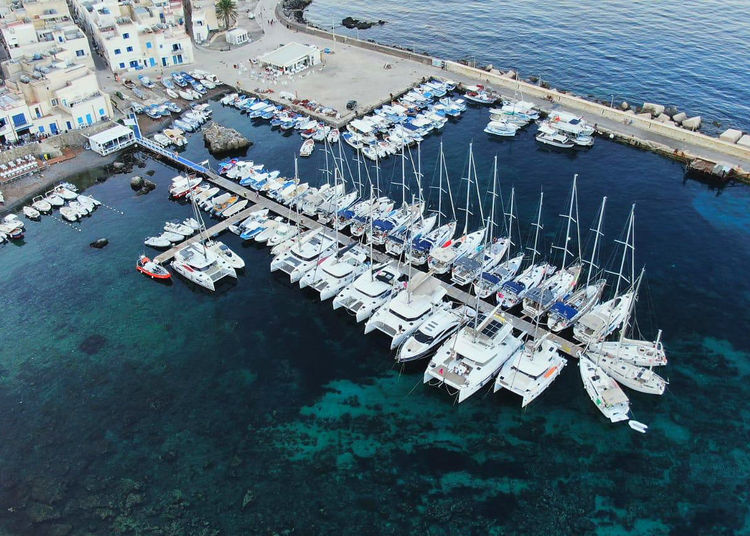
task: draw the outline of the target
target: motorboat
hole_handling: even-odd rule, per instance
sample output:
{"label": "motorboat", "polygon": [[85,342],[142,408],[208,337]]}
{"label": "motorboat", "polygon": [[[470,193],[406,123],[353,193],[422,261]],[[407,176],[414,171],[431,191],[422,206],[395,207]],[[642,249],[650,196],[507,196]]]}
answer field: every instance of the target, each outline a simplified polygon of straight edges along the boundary
{"label": "motorboat", "polygon": [[171,221],[165,223],[163,229],[168,232],[178,234],[184,237],[192,236],[195,232],[195,229],[191,227],[178,222]]}
{"label": "motorboat", "polygon": [[78,215],[80,219],[90,214],[88,207],[75,200],[73,200],[68,202],[68,207],[75,211]]}
{"label": "motorboat", "polygon": [[78,211],[68,206],[61,206],[59,210],[62,217],[66,220],[70,222],[75,222],[79,220],[80,216]]}
{"label": "motorboat", "polygon": [[41,196],[37,196],[33,198],[31,206],[39,212],[45,214],[51,212],[53,206],[46,199]]}
{"label": "motorboat", "polygon": [[346,286],[333,300],[333,308],[337,309],[343,307],[356,316],[357,323],[368,319],[378,308],[382,306],[400,291],[406,287],[408,276],[399,267],[398,263],[394,261],[389,263],[373,266],[360,275],[354,282]]}
{"label": "motorboat", "polygon": [[395,358],[397,362],[402,363],[413,361],[427,357],[439,347],[442,343],[465,323],[474,316],[475,312],[471,307],[464,305],[453,307],[441,308],[425,319],[412,335],[400,346]]}
{"label": "motorboat", "polygon": [[302,145],[300,149],[300,156],[305,157],[309,157],[312,153],[315,146],[315,142],[311,139],[307,139]]}
{"label": "motorboat", "polygon": [[288,241],[295,237],[299,234],[299,227],[289,222],[281,222],[275,228],[272,236],[268,237],[267,244],[270,247],[274,247],[277,245]]}
{"label": "motorboat", "polygon": [[248,199],[243,199],[226,208],[222,211],[217,214],[223,218],[228,218],[233,216],[239,213],[246,208],[249,203]]}
{"label": "motorboat", "polygon": [[319,293],[322,302],[335,296],[347,285],[351,283],[361,274],[369,268],[368,256],[366,251],[356,242],[343,248],[338,254],[330,256],[318,264],[314,269],[307,272],[299,281],[300,287],[311,287]]}
{"label": "motorboat", "polygon": [[164,234],[159,235],[145,238],[144,244],[150,247],[157,248],[167,248],[171,247],[172,243],[169,236]]}
{"label": "motorboat", "polygon": [[535,137],[538,142],[559,148],[573,148],[575,144],[569,137],[564,134],[558,132],[554,133],[550,133],[539,131]]}
{"label": "motorboat", "polygon": [[596,407],[613,423],[629,420],[629,400],[620,386],[585,354],[579,354],[579,369],[585,390]]}
{"label": "motorboat", "polygon": [[53,192],[47,192],[45,196],[45,200],[53,207],[60,207],[64,205],[65,201],[61,196]]}
{"label": "motorboat", "polygon": [[240,270],[245,267],[245,263],[244,259],[233,251],[226,245],[222,242],[217,240],[208,240],[204,243],[206,248],[217,256],[219,261],[222,261],[235,270]]}
{"label": "motorboat", "polygon": [[513,327],[496,306],[490,314],[479,313],[477,317],[444,342],[430,361],[423,378],[423,382],[445,387],[458,393],[458,403],[463,402],[492,380],[506,362],[522,349],[523,342],[513,335]]}
{"label": "motorboat", "polygon": [[365,334],[377,329],[381,331],[391,338],[390,349],[395,349],[409,337],[421,324],[426,318],[441,308],[450,308],[450,303],[443,300],[447,292],[442,283],[428,273],[418,272],[409,282],[406,288],[379,309],[370,317],[365,326]]}
{"label": "motorboat", "polygon": [[339,246],[335,239],[324,232],[321,227],[321,232],[308,236],[304,241],[300,240],[286,252],[274,258],[271,263],[271,271],[281,270],[289,275],[291,283],[296,283],[308,271],[316,266],[319,260],[332,252],[335,247]]}
{"label": "motorboat", "polygon": [[214,292],[216,282],[225,277],[237,277],[234,269],[225,262],[220,262],[216,254],[200,243],[193,243],[177,251],[171,265],[175,271],[187,279]]}
{"label": "motorboat", "polygon": [[31,206],[25,205],[27,206],[23,206],[22,210],[24,214],[27,218],[32,220],[36,220],[40,219],[41,215],[39,211]]}
{"label": "motorboat", "polygon": [[145,255],[140,255],[136,265],[136,270],[154,279],[166,280],[171,278],[171,274],[168,270]]}
{"label": "motorboat", "polygon": [[522,397],[522,407],[525,407],[543,393],[561,373],[566,364],[566,360],[558,352],[559,346],[544,335],[538,340],[530,339],[525,342],[522,351],[518,352],[507,361],[500,370],[494,384],[494,393],[504,388]]}
{"label": "motorboat", "polygon": [[272,219],[267,219],[263,225],[261,230],[254,237],[254,241],[258,243],[266,243],[270,237],[274,235],[276,228],[284,222],[284,218],[279,216]]}
{"label": "motorboat", "polygon": [[78,194],[62,185],[58,185],[53,191],[65,200],[73,200],[77,198]]}
{"label": "motorboat", "polygon": [[504,137],[512,137],[516,135],[519,126],[507,121],[491,121],[485,126],[484,132],[492,135]]}

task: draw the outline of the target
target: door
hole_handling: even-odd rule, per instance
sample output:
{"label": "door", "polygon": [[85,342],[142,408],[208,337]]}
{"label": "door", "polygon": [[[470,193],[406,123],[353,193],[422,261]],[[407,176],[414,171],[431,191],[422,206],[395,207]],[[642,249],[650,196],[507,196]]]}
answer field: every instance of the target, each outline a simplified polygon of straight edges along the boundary
{"label": "door", "polygon": [[86,114],[86,118],[87,124],[91,125],[93,122],[91,114]]}
{"label": "door", "polygon": [[49,125],[51,133],[54,135],[58,134],[58,129],[56,123],[52,123]]}

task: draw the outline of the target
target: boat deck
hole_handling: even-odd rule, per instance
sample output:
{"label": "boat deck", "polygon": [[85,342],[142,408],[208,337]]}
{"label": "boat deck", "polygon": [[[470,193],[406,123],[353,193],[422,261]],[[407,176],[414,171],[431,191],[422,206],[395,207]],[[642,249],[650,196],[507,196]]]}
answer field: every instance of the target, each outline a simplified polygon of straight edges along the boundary
{"label": "boat deck", "polygon": [[[323,227],[330,228],[307,216],[295,213],[287,207],[221,176],[209,169],[179,156],[142,137],[136,125],[136,140],[139,145],[166,158],[177,165],[198,173],[211,183],[237,195],[241,199],[249,199],[254,205],[208,229],[206,233],[210,236],[217,234],[231,225],[248,217],[252,212],[266,208],[272,213],[285,217],[309,229]],[[518,330],[533,336],[541,336],[547,333],[545,329],[537,326],[523,318],[503,311],[504,317]],[[450,299],[472,306],[478,301],[475,296],[451,284],[441,280]],[[578,352],[583,350],[582,346],[549,332],[548,339],[558,344],[561,351],[574,358],[578,358]],[[172,258],[177,251],[186,245],[198,240],[197,234],[154,258],[154,260],[161,263]],[[374,260],[379,263],[391,261],[395,259],[379,250],[374,250]],[[359,240],[339,232],[339,242],[343,245],[349,245]],[[485,300],[479,300],[479,311],[488,312],[495,307]],[[413,270],[424,272],[421,268],[413,267]]]}

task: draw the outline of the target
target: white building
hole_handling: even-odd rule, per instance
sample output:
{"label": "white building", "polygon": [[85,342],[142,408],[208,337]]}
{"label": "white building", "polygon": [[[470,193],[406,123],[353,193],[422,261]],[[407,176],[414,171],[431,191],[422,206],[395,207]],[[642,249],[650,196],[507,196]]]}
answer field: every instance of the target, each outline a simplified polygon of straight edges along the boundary
{"label": "white building", "polygon": [[238,46],[247,43],[249,40],[249,35],[247,31],[243,28],[236,28],[229,31],[225,33],[226,42],[232,45]]}
{"label": "white building", "polygon": [[262,65],[277,69],[285,73],[298,72],[308,67],[321,63],[321,51],[316,47],[293,42],[282,46],[275,50],[265,54],[258,59]]}
{"label": "white building", "polygon": [[186,32],[184,11],[180,0],[132,0],[128,2],[119,2],[115,0],[105,0],[97,2],[90,0],[71,0],[84,28],[94,39],[95,47],[114,73],[131,72],[155,68],[159,69],[193,62],[193,47],[189,36]]}
{"label": "white building", "polygon": [[101,91],[94,70],[93,59],[87,38],[73,22],[64,0],[28,0],[23,3],[16,1],[0,25],[2,43],[10,58],[0,65],[7,89],[24,100],[27,108],[27,120],[25,124],[20,124],[20,111],[16,111],[12,120],[13,132],[5,131],[4,136],[6,140],[25,134],[54,134],[87,126],[112,116],[112,109],[109,97]]}
{"label": "white building", "polygon": [[99,154],[105,156],[129,146],[135,144],[135,138],[133,130],[125,126],[117,124],[111,128],[96,134],[88,137],[90,148]]}
{"label": "white building", "polygon": [[0,143],[11,142],[17,141],[21,135],[28,133],[32,125],[31,114],[22,95],[7,88],[0,88]]}
{"label": "white building", "polygon": [[215,2],[210,0],[186,0],[184,4],[186,24],[188,32],[192,37],[194,42],[199,44],[208,41],[211,31],[218,31],[219,25],[216,14]]}

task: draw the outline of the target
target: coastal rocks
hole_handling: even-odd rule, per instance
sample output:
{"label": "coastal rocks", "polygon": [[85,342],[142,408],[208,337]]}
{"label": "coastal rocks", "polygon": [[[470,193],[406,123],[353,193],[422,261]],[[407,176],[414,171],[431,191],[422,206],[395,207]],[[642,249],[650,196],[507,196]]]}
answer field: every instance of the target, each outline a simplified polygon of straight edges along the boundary
{"label": "coastal rocks", "polygon": [[140,190],[142,188],[144,184],[144,179],[139,176],[135,176],[131,178],[130,183],[131,189],[135,190],[136,191]]}
{"label": "coastal rocks", "polygon": [[219,153],[246,148],[250,146],[251,142],[235,129],[221,126],[214,122],[211,122],[208,127],[203,130],[204,139],[211,153]]}
{"label": "coastal rocks", "polygon": [[58,519],[60,518],[60,513],[55,510],[52,506],[41,503],[32,503],[27,509],[26,511],[30,519],[34,523],[41,523],[47,521]]}
{"label": "coastal rocks", "polygon": [[108,239],[104,238],[100,238],[90,243],[90,247],[94,248],[99,249],[103,248],[108,245]]}
{"label": "coastal rocks", "polygon": [[359,20],[350,16],[348,16],[341,20],[343,26],[349,29],[359,29],[361,30],[368,29],[375,25],[385,25],[385,20],[379,20],[375,22]]}
{"label": "coastal rocks", "polygon": [[669,115],[662,113],[663,114],[659,114],[655,119],[656,121],[667,124],[673,124],[671,119]]}
{"label": "coastal rocks", "polygon": [[681,125],[685,128],[691,130],[696,130],[700,128],[701,122],[701,116],[695,116],[681,121]]}
{"label": "coastal rocks", "polygon": [[673,114],[672,119],[675,122],[679,124],[686,119],[687,119],[687,114],[683,112],[678,112],[680,113]]}
{"label": "coastal rocks", "polygon": [[284,0],[283,7],[284,9],[292,11],[293,10],[304,10],[308,6],[309,6],[312,0]]}
{"label": "coastal rocks", "polygon": [[620,109],[623,111],[627,111],[630,107],[629,103],[627,101],[623,101],[620,105]]}
{"label": "coastal rocks", "polygon": [[653,103],[644,103],[641,109],[642,112],[650,112],[653,116],[657,116],[663,113],[665,109],[665,106]]}
{"label": "coastal rocks", "polygon": [[736,129],[730,129],[732,128],[726,130],[719,135],[719,140],[726,141],[730,143],[737,143],[742,137],[742,132]]}
{"label": "coastal rocks", "polygon": [[98,353],[106,344],[107,340],[104,336],[98,334],[94,334],[85,338],[78,346],[79,350],[89,355],[94,355]]}
{"label": "coastal rocks", "polygon": [[247,506],[249,504],[255,499],[255,495],[253,491],[254,490],[248,489],[244,495],[243,497],[242,504],[242,510],[244,510]]}

